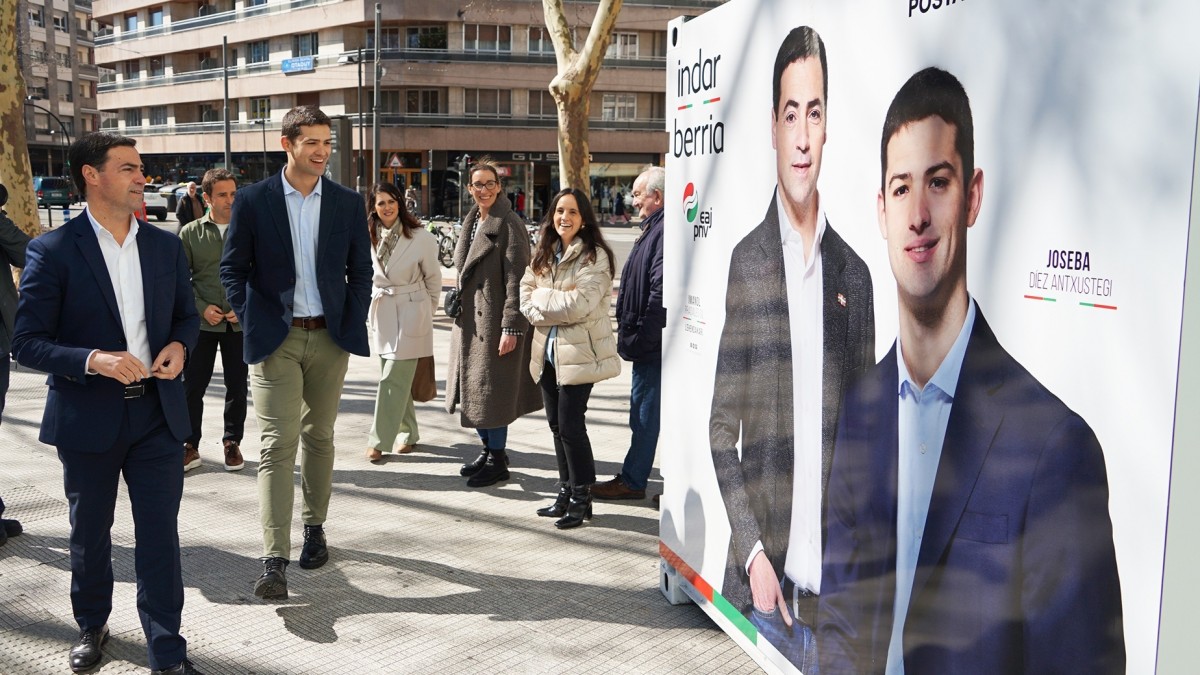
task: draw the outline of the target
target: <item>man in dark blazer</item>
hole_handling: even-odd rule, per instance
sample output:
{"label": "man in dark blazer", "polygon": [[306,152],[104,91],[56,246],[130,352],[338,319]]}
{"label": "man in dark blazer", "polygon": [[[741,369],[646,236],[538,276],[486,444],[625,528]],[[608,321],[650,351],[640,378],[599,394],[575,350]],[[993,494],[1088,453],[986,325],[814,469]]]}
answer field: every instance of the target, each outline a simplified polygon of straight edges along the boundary
{"label": "man in dark blazer", "polygon": [[1113,545],[1103,451],[1091,428],[1005,351],[967,290],[966,239],[982,204],[983,172],[974,166],[972,121],[968,97],[956,77],[931,67],[914,75],[898,92],[884,122],[879,218],[897,285],[900,334],[890,354],[846,390],[827,495],[827,539],[819,614],[820,672],[824,675],[875,673],[1125,673],[1120,584]]}
{"label": "man in dark blazer", "polygon": [[773,145],[776,150],[778,187],[763,221],[735,247],[730,264],[725,321],[718,354],[710,421],[710,445],[719,486],[732,530],[721,595],[750,618],[760,634],[805,673],[816,663],[813,631],[821,565],[821,497],[828,475],[839,402],[850,373],[874,362],[873,288],[867,266],[825,220],[816,187],[824,141],[827,91],[825,47],[816,32],[805,26],[794,29],[779,48],[774,71]]}
{"label": "man in dark blazer", "polygon": [[[7,189],[0,183],[0,321],[0,400],[0,415],[2,415],[10,380],[10,350],[18,296],[9,267],[23,268],[25,264],[26,249],[30,239],[7,215],[3,208],[8,198]],[[18,520],[0,518],[0,545],[5,544],[8,538],[22,533],[22,528]],[[0,497],[0,517],[5,512],[5,504]]]}
{"label": "man in dark blazer", "polygon": [[181,374],[199,329],[184,252],[178,238],[132,217],[142,204],[143,168],[133,140],[112,134],[94,132],[73,143],[69,151],[72,178],[89,205],[82,215],[29,243],[12,347],[20,364],[48,373],[49,390],[39,440],[58,448],[70,510],[71,602],[81,636],[70,654],[70,668],[79,673],[98,664],[112,606],[113,579],[111,531],[120,477],[127,484],[136,531],[135,562],[139,616],[148,642],[149,664],[154,672],[195,673],[186,656],[186,640],[179,634],[183,596],[177,518],[184,479],[178,448],[190,429]]}
{"label": "man in dark blazer", "polygon": [[290,558],[290,533],[293,508],[293,470],[301,441],[305,455],[301,464],[303,503],[304,543],[298,561],[303,569],[315,569],[329,559],[324,530],[331,490],[334,455],[334,427],[350,353],[369,357],[366,323],[372,272],[370,244],[363,197],[323,176],[332,146],[331,121],[317,106],[299,106],[283,117],[281,144],[289,158],[283,171],[239,192],[233,208],[219,272],[228,300],[243,328],[244,358],[251,367],[251,387],[262,440],[258,477],[264,540],[264,571],[255,584],[255,595],[268,600],[288,597],[285,570]]}

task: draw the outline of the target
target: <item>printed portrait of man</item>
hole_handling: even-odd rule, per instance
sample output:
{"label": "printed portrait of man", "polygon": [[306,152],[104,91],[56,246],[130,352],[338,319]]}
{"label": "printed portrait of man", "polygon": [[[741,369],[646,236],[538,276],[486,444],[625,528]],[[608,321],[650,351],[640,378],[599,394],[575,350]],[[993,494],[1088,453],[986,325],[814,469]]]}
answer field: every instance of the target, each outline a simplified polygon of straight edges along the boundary
{"label": "printed portrait of man", "polygon": [[900,332],[887,357],[849,385],[842,406],[827,493],[826,538],[818,623],[819,664],[821,675],[928,673],[1124,673],[1126,669],[1120,584],[1114,551],[1105,458],[1091,427],[1025,369],[1001,345],[967,286],[967,233],[979,218],[984,192],[984,172],[975,165],[973,120],[968,96],[958,79],[944,70],[928,68],[913,75],[896,94],[885,118],[881,142],[881,183],[877,201],[878,219],[896,285]]}
{"label": "printed portrait of man", "polygon": [[825,46],[815,30],[803,25],[789,32],[779,48],[773,70],[771,128],[778,184],[761,223],[739,242],[731,255],[726,300],[726,318],[720,339],[709,428],[711,453],[732,532],[721,594],[748,617],[762,636],[804,673],[817,664],[813,636],[817,595],[821,586],[822,496],[829,473],[840,398],[851,373],[875,362],[872,284],[867,266],[831,226],[817,188],[827,131],[828,81]]}

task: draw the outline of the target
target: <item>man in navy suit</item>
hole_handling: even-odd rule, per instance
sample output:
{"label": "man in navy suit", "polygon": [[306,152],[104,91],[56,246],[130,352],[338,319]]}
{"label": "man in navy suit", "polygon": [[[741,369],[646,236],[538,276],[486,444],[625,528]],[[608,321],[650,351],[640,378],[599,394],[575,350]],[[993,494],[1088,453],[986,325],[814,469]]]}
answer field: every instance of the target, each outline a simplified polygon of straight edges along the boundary
{"label": "man in navy suit", "polygon": [[184,251],[177,238],[132,217],[142,206],[145,178],[134,140],[113,134],[94,132],[73,143],[69,151],[73,181],[89,205],[79,217],[29,243],[15,323],[13,350],[18,363],[48,373],[49,390],[39,440],[58,448],[70,510],[71,602],[81,634],[69,657],[74,672],[87,671],[99,662],[112,606],[113,578],[110,534],[120,478],[127,484],[135,527],[135,564],[138,612],[148,644],[149,664],[154,673],[193,673],[180,628],[183,592],[177,522],[184,476],[177,449],[190,430],[181,374],[187,354],[197,341],[198,323]]}
{"label": "man in navy suit", "polygon": [[914,75],[897,93],[884,122],[878,214],[899,296],[899,337],[889,354],[846,391],[827,495],[827,534],[818,624],[821,675],[848,673],[1125,673],[1120,585],[1108,509],[1108,489],[1103,452],[1091,428],[1002,348],[967,289],[967,233],[981,210],[984,173],[974,166],[972,121],[968,97],[956,77],[931,67]]}
{"label": "man in navy suit", "polygon": [[294,488],[293,473],[299,446],[303,443],[302,477],[304,542],[298,561],[302,569],[320,568],[329,559],[324,530],[331,490],[334,455],[334,427],[350,353],[370,356],[365,323],[372,275],[371,248],[362,196],[323,177],[332,146],[331,120],[315,106],[299,106],[283,117],[281,144],[288,157],[284,171],[241,191],[234,205],[219,272],[231,306],[243,328],[245,361],[251,365],[251,387],[262,440],[258,479],[264,542],[263,572],[254,585],[255,596],[266,599],[286,598]]}

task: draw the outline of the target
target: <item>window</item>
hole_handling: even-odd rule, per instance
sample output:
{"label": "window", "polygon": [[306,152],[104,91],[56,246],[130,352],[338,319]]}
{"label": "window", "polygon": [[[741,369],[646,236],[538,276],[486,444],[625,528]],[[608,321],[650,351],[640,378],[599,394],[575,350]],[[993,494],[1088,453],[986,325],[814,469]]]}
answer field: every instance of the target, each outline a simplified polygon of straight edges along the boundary
{"label": "window", "polygon": [[162,26],[164,22],[164,8],[160,6],[158,7],[154,7],[149,10],[148,19],[148,25],[152,27],[158,26]]}
{"label": "window", "polygon": [[295,35],[292,36],[292,57],[312,56],[318,54],[318,34],[314,32],[305,34]]}
{"label": "window", "polygon": [[197,5],[197,17],[207,16],[218,13],[220,11],[214,2],[210,2],[208,3]]}
{"label": "window", "polygon": [[529,27],[529,37],[528,52],[535,54],[554,54],[554,47],[549,32],[545,27],[535,26]]}
{"label": "window", "polygon": [[628,93],[615,94],[607,93],[602,95],[602,120],[631,120],[636,119],[636,94]]}
{"label": "window", "polygon": [[557,118],[557,108],[554,100],[549,91],[544,90],[529,90],[529,116],[533,118]]}
{"label": "window", "polygon": [[638,33],[618,32],[613,34],[612,40],[608,47],[605,58],[634,59],[638,57]]}
{"label": "window", "polygon": [[76,53],[76,63],[81,64],[91,64],[91,58],[90,50],[83,48],[77,48]]}
{"label": "window", "polygon": [[395,89],[391,90],[380,90],[380,102],[379,111],[382,113],[400,113],[400,108],[401,92]]}
{"label": "window", "polygon": [[140,127],[142,123],[141,110],[137,108],[132,109],[127,109],[125,112],[125,123],[126,127]]}
{"label": "window", "polygon": [[270,97],[262,97],[260,98],[254,98],[250,99],[249,115],[249,119],[253,120],[260,119],[269,120],[271,111],[270,106]]}
{"label": "window", "polygon": [[436,26],[411,26],[406,29],[406,44],[409,49],[436,49],[445,50],[448,46],[447,31],[444,25]]}
{"label": "window", "polygon": [[66,15],[64,14],[55,13],[53,17],[53,22],[55,30],[66,33],[69,32],[68,20]]}
{"label": "window", "polygon": [[140,66],[137,59],[134,59],[122,62],[122,70],[125,80],[136,80],[140,78]]}
{"label": "window", "polygon": [[41,7],[31,6],[28,13],[29,15],[29,25],[32,27],[41,28],[45,28],[43,10]]}
{"label": "window", "polygon": [[163,60],[161,57],[148,59],[148,77],[161,77],[165,75],[165,68]]}
{"label": "window", "polygon": [[244,6],[249,7],[262,6],[267,4],[268,0],[244,0]]}
{"label": "window", "polygon": [[152,126],[163,126],[167,124],[167,106],[151,106],[150,111],[149,124]]}
{"label": "window", "polygon": [[465,30],[464,50],[469,51],[502,52],[511,52],[511,28],[507,26],[474,24],[466,24]]}
{"label": "window", "polygon": [[65,86],[61,86],[58,90],[58,96],[60,101],[67,102],[73,102],[73,92],[70,88]]}
{"label": "window", "polygon": [[211,103],[205,103],[197,105],[197,119],[201,122],[218,122],[222,121],[222,110]]}
{"label": "window", "polygon": [[70,67],[72,62],[72,61],[68,46],[55,46],[55,62],[59,65],[65,67]]}
{"label": "window", "polygon": [[[390,49],[397,50],[401,48],[400,28],[396,27],[389,28],[381,28],[380,35],[380,49],[385,50]],[[375,45],[373,28],[366,31],[366,50],[373,50]]]}
{"label": "window", "polygon": [[469,116],[484,117],[499,117],[511,114],[511,91],[495,89],[465,89],[465,114]]}
{"label": "window", "polygon": [[247,63],[264,63],[269,62],[270,58],[269,42],[265,40],[248,43],[248,50]]}
{"label": "window", "polygon": [[137,15],[134,13],[124,15],[124,32],[137,32]]}
{"label": "window", "polygon": [[95,83],[87,81],[78,82],[78,96],[81,98],[95,98],[95,93],[94,91]]}
{"label": "window", "polygon": [[435,89],[411,89],[406,92],[405,112],[409,114],[428,114],[432,115],[443,114],[440,91]]}

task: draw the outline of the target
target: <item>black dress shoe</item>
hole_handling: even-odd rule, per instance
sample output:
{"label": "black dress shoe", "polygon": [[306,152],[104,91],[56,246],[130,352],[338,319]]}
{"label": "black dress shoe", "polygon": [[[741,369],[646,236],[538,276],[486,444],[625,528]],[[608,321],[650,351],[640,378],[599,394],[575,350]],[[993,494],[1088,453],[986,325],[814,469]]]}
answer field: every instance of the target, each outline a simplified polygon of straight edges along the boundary
{"label": "black dress shoe", "polygon": [[470,487],[484,487],[492,485],[498,482],[508,480],[510,475],[507,467],[509,463],[507,454],[505,450],[488,451],[489,456],[483,467],[469,478],[466,484]]}
{"label": "black dress shoe", "polygon": [[489,456],[489,451],[485,445],[479,456],[471,462],[464,463],[460,469],[460,475],[465,477],[474,475],[485,465]]}
{"label": "black dress shoe", "polygon": [[150,675],[204,675],[198,671],[190,661],[186,659],[174,667],[158,670],[152,670]]}
{"label": "black dress shoe", "polygon": [[102,657],[101,647],[107,640],[109,636],[109,630],[107,624],[97,628],[81,630],[80,635],[76,643],[70,650],[70,669],[76,673],[88,671],[97,665]]}
{"label": "black dress shoe", "polygon": [[0,519],[0,526],[4,533],[8,537],[14,537],[19,535],[24,531],[19,521],[12,519]]}
{"label": "black dress shoe", "polygon": [[315,569],[324,565],[328,559],[328,551],[322,525],[304,525],[304,544],[299,559],[299,566],[304,569]]}
{"label": "black dress shoe", "polygon": [[264,599],[288,599],[288,592],[285,571],[289,561],[281,557],[267,557],[261,559],[264,565],[264,572],[256,581],[254,587],[254,594],[258,597]]}
{"label": "black dress shoe", "polygon": [[543,517],[548,517],[559,518],[565,515],[571,495],[571,489],[568,484],[564,483],[560,485],[560,490],[554,503],[549,506],[541,508],[536,511],[537,515]]}

